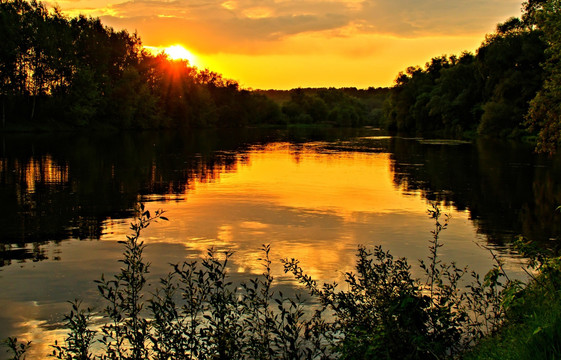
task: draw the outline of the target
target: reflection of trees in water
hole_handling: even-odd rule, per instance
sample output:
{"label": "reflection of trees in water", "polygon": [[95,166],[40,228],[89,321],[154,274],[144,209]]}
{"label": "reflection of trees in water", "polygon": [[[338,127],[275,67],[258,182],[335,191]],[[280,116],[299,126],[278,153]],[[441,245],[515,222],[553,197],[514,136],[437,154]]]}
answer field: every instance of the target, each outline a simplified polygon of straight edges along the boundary
{"label": "reflection of trees in water", "polygon": [[68,136],[57,138],[39,136],[8,138],[4,139],[4,152],[0,164],[0,266],[8,264],[12,261],[41,260],[47,257],[41,247],[48,241],[60,241],[70,237],[79,239],[99,238],[102,233],[102,222],[108,218],[125,218],[131,216],[140,196],[146,194],[183,194],[195,182],[217,181],[222,171],[235,171],[237,155],[235,151],[214,153],[215,146],[224,146],[219,150],[238,150],[241,145],[225,141],[206,142],[206,149],[199,146],[204,140],[176,134],[165,136],[143,134],[126,136],[98,137],[81,136],[74,138]]}
{"label": "reflection of trees in water", "polygon": [[9,265],[13,262],[37,261],[41,261],[47,258],[45,251],[42,246],[46,244],[46,242],[33,242],[33,243],[24,245],[19,247],[8,244],[0,243],[0,267],[4,266]]}
{"label": "reflection of trees in water", "polygon": [[61,241],[68,238],[83,239],[100,238],[104,219],[130,218],[140,197],[177,195],[182,197],[198,182],[218,182],[222,173],[237,171],[237,165],[250,162],[247,151],[255,145],[263,145],[273,141],[289,141],[296,160],[300,144],[307,141],[332,141],[334,145],[319,147],[318,151],[390,151],[394,183],[406,193],[420,191],[423,197],[453,205],[460,210],[468,210],[479,231],[487,236],[491,242],[502,243],[518,233],[540,241],[561,235],[561,216],[553,211],[561,202],[561,184],[555,180],[561,178],[561,158],[547,159],[535,156],[525,147],[482,141],[475,145],[424,144],[417,141],[397,138],[363,138],[356,141],[346,141],[360,134],[359,130],[291,129],[274,131],[238,130],[158,134],[142,133],[106,136],[100,135],[87,136],[17,135],[4,137],[0,162],[0,267],[14,261],[37,261],[47,258],[43,246],[50,241]]}
{"label": "reflection of trees in water", "polygon": [[423,197],[453,205],[460,210],[468,209],[479,231],[487,236],[490,241],[500,244],[520,234],[532,239],[543,241],[561,236],[561,216],[554,210],[561,202],[561,183],[555,180],[561,178],[561,158],[549,159],[532,154],[530,148],[519,145],[479,140],[476,145],[453,145],[423,144],[419,142],[396,138],[390,142],[389,150],[392,154],[392,170],[394,174],[394,183],[405,191],[420,191]]}
{"label": "reflection of trees in water", "polygon": [[0,267],[13,261],[42,260],[47,256],[42,246],[51,241],[61,241],[69,238],[82,239],[98,239],[103,232],[102,223],[109,218],[117,219],[131,217],[140,197],[150,198],[148,195],[183,195],[198,182],[202,183],[219,181],[222,172],[237,172],[237,165],[249,162],[246,151],[253,145],[266,144],[272,141],[289,141],[294,143],[324,139],[332,140],[344,136],[351,137],[356,135],[359,130],[351,129],[343,132],[331,129],[296,129],[272,131],[262,131],[255,129],[228,129],[190,132],[113,134],[13,135],[3,137],[0,155],[0,260]]}

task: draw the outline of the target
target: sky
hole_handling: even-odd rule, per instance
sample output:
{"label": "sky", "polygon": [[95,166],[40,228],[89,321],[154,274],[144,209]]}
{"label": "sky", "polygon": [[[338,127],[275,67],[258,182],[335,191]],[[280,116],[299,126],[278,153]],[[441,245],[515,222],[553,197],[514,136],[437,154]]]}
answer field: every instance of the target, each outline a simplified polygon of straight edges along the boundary
{"label": "sky", "polygon": [[195,55],[191,62],[199,68],[208,68],[238,82],[243,88],[262,89],[288,89],[298,87],[355,87],[360,88],[392,86],[398,73],[410,66],[423,65],[434,56],[458,54],[466,50],[474,52],[484,39],[486,33],[494,32],[497,24],[511,17],[520,15],[521,0],[131,0],[60,0],[46,2],[52,6],[58,6],[68,17],[82,14],[100,18],[103,23],[118,30],[125,29],[132,33],[137,32],[145,46],[161,49],[178,43]]}

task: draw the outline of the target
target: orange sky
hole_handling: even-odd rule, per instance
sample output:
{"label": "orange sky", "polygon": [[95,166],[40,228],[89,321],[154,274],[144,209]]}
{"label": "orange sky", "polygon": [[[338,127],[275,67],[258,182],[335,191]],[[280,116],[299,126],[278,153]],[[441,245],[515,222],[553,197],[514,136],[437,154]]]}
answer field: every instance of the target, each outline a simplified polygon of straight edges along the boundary
{"label": "orange sky", "polygon": [[354,86],[360,88],[384,86],[391,86],[398,72],[411,65],[422,65],[432,57],[444,54],[458,54],[465,50],[473,51],[481,44],[485,34],[494,31],[496,24],[520,13],[521,0],[132,0],[61,0],[48,2],[57,5],[70,17],[81,13],[101,18],[106,25],[138,33],[146,46],[159,47],[181,44],[196,56],[195,65],[201,68],[207,67],[239,82],[242,87],[258,89],[287,89],[297,87],[335,87]]}

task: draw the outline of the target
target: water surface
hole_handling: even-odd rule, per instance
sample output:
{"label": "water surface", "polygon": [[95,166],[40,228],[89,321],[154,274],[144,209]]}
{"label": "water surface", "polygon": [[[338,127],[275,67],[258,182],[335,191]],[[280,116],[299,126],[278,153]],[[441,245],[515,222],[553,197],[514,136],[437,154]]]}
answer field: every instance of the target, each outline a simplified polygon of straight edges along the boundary
{"label": "water surface", "polygon": [[144,255],[151,264],[150,278],[154,282],[170,270],[169,264],[204,256],[208,248],[235,251],[229,271],[239,280],[261,272],[259,261],[261,244],[271,244],[274,274],[282,287],[297,288],[291,278],[283,274],[279,258],[297,258],[309,274],[323,281],[342,281],[344,272],[352,270],[357,246],[382,245],[396,256],[409,258],[412,264],[428,255],[428,244],[434,224],[426,212],[436,202],[452,218],[442,236],[442,257],[483,273],[493,265],[488,247],[505,259],[509,273],[521,277],[520,260],[511,249],[511,241],[519,233],[551,246],[559,234],[559,216],[553,211],[561,199],[559,160],[535,156],[527,146],[485,141],[470,143],[390,136],[374,129],[310,130],[247,130],[220,132],[212,131],[182,134],[123,134],[107,136],[4,136],[0,161],[0,284],[0,338],[12,336],[33,341],[33,356],[41,359],[55,339],[61,336],[60,323],[69,299],[82,298],[86,304],[98,307],[93,279],[118,271],[121,245],[139,202],[144,202],[149,210],[164,209],[170,221],[151,225],[142,235],[148,246]]}

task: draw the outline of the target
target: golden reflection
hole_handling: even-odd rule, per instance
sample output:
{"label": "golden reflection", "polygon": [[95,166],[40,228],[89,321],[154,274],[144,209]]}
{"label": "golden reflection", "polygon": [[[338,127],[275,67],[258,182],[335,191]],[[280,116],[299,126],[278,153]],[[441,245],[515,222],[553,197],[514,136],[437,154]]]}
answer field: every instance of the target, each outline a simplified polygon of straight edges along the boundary
{"label": "golden reflection", "polygon": [[[142,233],[142,240],[146,243],[145,260],[150,263],[149,283],[156,288],[159,279],[173,269],[168,265],[205,257],[209,249],[235,252],[229,263],[229,273],[235,281],[264,272],[262,244],[271,244],[272,274],[282,286],[297,285],[291,276],[283,274],[282,258],[297,258],[307,274],[320,281],[344,283],[344,272],[353,271],[357,246],[361,244],[369,248],[380,245],[397,257],[407,257],[415,276],[421,276],[415,259],[426,258],[434,222],[427,215],[428,204],[418,191],[410,191],[406,197],[401,188],[396,187],[393,161],[388,154],[360,152],[337,152],[325,147],[322,143],[299,145],[279,143],[265,146],[256,146],[241,154],[229,153],[217,154],[218,159],[200,158],[187,165],[173,182],[189,184],[174,194],[139,196],[138,200],[145,200],[148,210],[164,209],[170,221],[153,224]],[[0,324],[6,323],[1,338],[17,334],[20,339],[34,341],[30,358],[38,359],[51,351],[50,344],[65,337],[56,327],[69,306],[64,302],[78,295],[97,303],[94,280],[104,273],[108,278],[119,271],[123,247],[119,243],[130,233],[130,219],[109,219],[103,222],[102,241],[64,241],[51,245],[44,258],[51,259],[62,255],[62,261],[29,262],[2,268],[3,289],[19,301],[0,300]],[[449,206],[442,206],[443,212],[453,216],[448,228],[441,235],[443,247],[439,249],[443,261],[457,261],[460,267],[469,263],[471,269],[483,275],[494,263],[489,252],[474,243],[488,244],[486,235],[478,234],[468,211],[458,211]],[[69,182],[68,166],[59,164],[50,156],[12,163],[0,162],[0,171],[15,168],[24,200],[27,193],[42,184]],[[165,182],[165,178],[154,162],[150,168],[149,182],[153,188]],[[517,259],[508,258],[505,266],[511,273],[521,272]],[[32,271],[34,282],[22,282]],[[111,176],[115,176],[119,169],[111,166]]]}
{"label": "golden reflection", "polygon": [[[0,306],[3,310],[2,315],[3,319],[12,326],[9,330],[13,333],[7,335],[19,334],[17,338],[20,343],[31,341],[32,345],[26,353],[26,358],[37,359],[44,358],[46,354],[52,353],[52,346],[55,341],[63,338],[65,334],[65,330],[54,328],[48,324],[46,320],[36,320],[45,318],[44,310],[40,305],[33,301],[25,302],[18,302],[7,300],[0,300]],[[5,349],[0,350],[5,351]]]}
{"label": "golden reflection", "polygon": [[[231,259],[232,271],[258,274],[263,273],[261,244],[270,244],[274,273],[283,275],[281,258],[298,258],[310,276],[328,281],[342,281],[344,272],[352,270],[357,245],[385,244],[397,251],[396,256],[406,256],[416,260],[426,248],[426,242],[418,237],[418,232],[426,229],[428,240],[432,224],[426,213],[429,204],[417,193],[412,192],[406,197],[394,186],[389,154],[381,153],[333,152],[323,149],[322,144],[292,145],[283,142],[253,149],[228,166],[220,166],[217,171],[203,167],[195,172],[193,185],[184,195],[185,201],[170,201],[155,198],[149,205],[152,210],[163,208],[170,221],[150,227],[144,236],[148,244],[182,244],[187,258],[202,258],[211,247],[218,251],[233,251],[236,255]],[[454,213],[460,218],[447,233],[464,239],[476,236],[466,213]],[[127,233],[126,229],[116,230],[106,223],[108,233],[123,235]],[[474,246],[470,239],[467,246]]]}
{"label": "golden reflection", "polygon": [[[307,145],[294,154],[289,144],[278,144],[251,153],[251,166],[240,166],[235,175],[222,179],[220,186],[222,190],[245,193],[249,196],[258,196],[275,198],[276,204],[293,208],[302,208],[333,212],[346,218],[352,217],[354,213],[361,212],[392,213],[396,211],[407,212],[426,212],[426,204],[420,205],[418,199],[396,196],[389,164],[389,154],[385,153],[374,154],[364,153],[317,153],[315,145]],[[306,161],[305,166],[300,166],[300,161]]]}
{"label": "golden reflection", "polygon": [[[31,193],[35,191],[37,183],[48,184],[48,183],[55,184],[68,183],[68,167],[58,165],[49,154],[40,159],[31,158],[27,164],[25,164],[24,175],[25,182],[27,189],[27,191]],[[15,171],[19,171],[17,164]]]}

